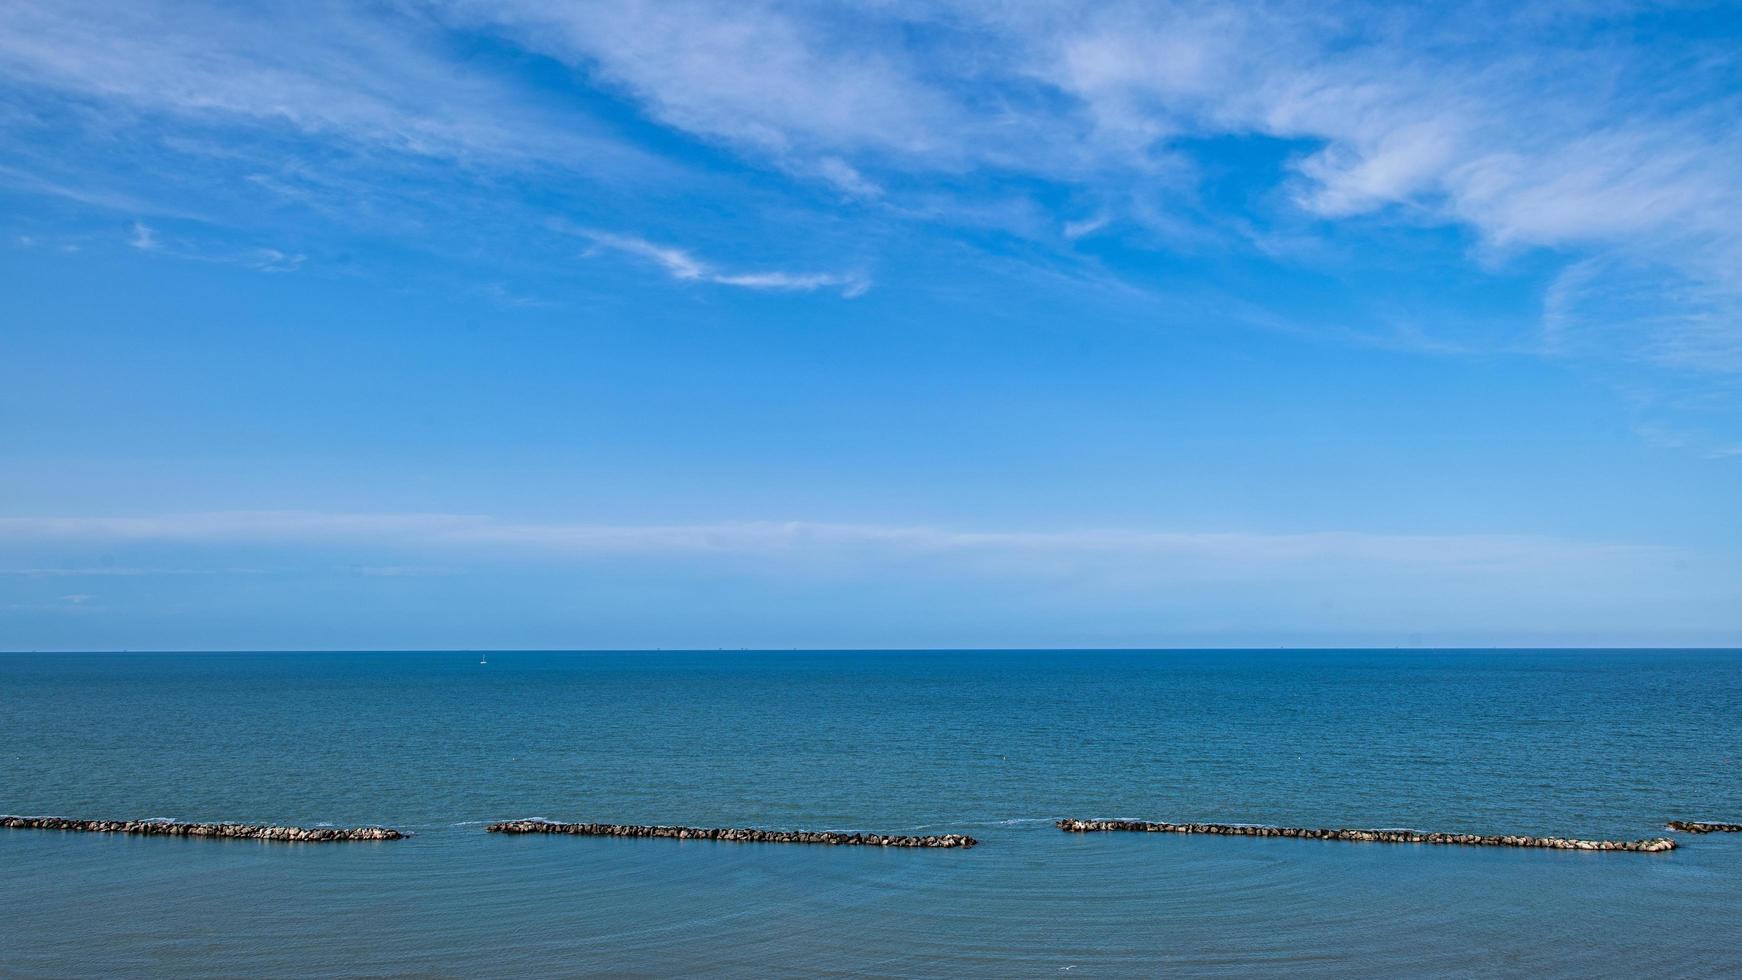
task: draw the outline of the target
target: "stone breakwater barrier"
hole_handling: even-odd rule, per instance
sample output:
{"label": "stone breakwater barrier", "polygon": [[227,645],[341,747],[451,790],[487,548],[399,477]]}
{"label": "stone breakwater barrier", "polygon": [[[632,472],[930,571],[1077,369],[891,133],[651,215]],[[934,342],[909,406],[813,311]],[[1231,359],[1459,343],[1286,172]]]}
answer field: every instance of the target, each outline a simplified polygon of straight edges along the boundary
{"label": "stone breakwater barrier", "polygon": [[0,828],[30,829],[157,836],[261,840],[297,842],[375,841],[400,839],[407,836],[399,831],[382,827],[336,828],[308,828],[230,823],[191,823],[161,820],[85,820],[55,817],[0,817]]}
{"label": "stone breakwater barrier", "polygon": [[918,836],[816,831],[780,831],[749,828],[700,828],[589,823],[566,823],[535,820],[517,820],[489,824],[488,832],[510,834],[549,834],[635,838],[664,838],[765,843],[784,843],[919,848],[971,848],[979,843],[975,838],[961,834],[922,835]]}
{"label": "stone breakwater barrier", "polygon": [[1742,832],[1742,824],[1680,821],[1669,821],[1666,825],[1667,829],[1680,832],[1697,834],[1714,833],[1731,833]]}
{"label": "stone breakwater barrier", "polygon": [[1676,849],[1675,841],[1665,838],[1626,841],[1569,839],[1565,838],[1447,833],[1431,833],[1406,830],[1316,829],[1219,824],[1177,823],[1119,820],[1083,820],[1061,819],[1055,824],[1060,830],[1079,833],[1107,831],[1155,832],[1413,844],[1514,847],[1591,851],[1663,852]]}

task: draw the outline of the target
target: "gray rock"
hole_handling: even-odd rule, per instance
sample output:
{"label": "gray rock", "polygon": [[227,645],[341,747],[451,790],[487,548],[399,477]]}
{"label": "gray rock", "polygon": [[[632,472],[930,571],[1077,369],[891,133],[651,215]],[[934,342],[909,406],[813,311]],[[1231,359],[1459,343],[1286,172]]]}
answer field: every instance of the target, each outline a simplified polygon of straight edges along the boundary
{"label": "gray rock", "polygon": [[[1086,820],[1060,819],[1056,825],[1060,830],[1078,833],[1111,831],[1156,832],[1290,838],[1420,844],[1476,846],[1495,846],[1573,850],[1611,850],[1655,853],[1676,849],[1675,841],[1665,838],[1625,841],[1596,841],[1543,837],[1434,833],[1400,830],[1318,829],[1219,824],[1190,824],[1121,820]],[[1740,830],[1729,825],[1708,825]],[[1682,829],[1673,822],[1670,829]]]}
{"label": "gray rock", "polygon": [[1669,821],[1666,825],[1667,829],[1679,832],[1699,834],[1712,833],[1729,833],[1742,832],[1742,824],[1686,821]]}
{"label": "gray rock", "polygon": [[952,834],[920,836],[903,836],[821,831],[779,831],[750,828],[706,828],[588,823],[564,823],[534,820],[516,820],[490,824],[486,829],[492,833],[517,834],[551,834],[617,837],[699,839],[744,842],[790,843],[921,848],[969,848],[977,845],[979,841],[966,835]]}
{"label": "gray rock", "polygon": [[16,829],[33,829],[101,833],[117,833],[144,836],[206,837],[301,842],[372,841],[402,839],[405,835],[395,829],[380,827],[338,828],[306,828],[230,823],[187,823],[176,821],[146,820],[140,821],[86,820],[56,817],[30,817],[0,816],[0,827]]}

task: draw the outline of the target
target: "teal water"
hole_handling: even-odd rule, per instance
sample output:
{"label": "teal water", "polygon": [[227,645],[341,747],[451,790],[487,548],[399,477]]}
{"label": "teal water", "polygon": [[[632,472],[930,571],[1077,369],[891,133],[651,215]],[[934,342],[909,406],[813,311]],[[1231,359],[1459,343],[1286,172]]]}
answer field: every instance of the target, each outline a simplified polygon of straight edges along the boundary
{"label": "teal water", "polygon": [[[613,974],[1100,976],[1153,975],[1742,975],[1742,834],[1688,838],[1670,855],[1598,854],[1130,834],[1065,835],[1050,825],[1062,815],[1639,838],[1660,835],[1665,818],[1742,820],[1742,655],[1731,651],[1362,653],[1361,652],[490,654],[285,654],[0,655],[0,813],[391,825],[417,834],[402,842],[318,846],[0,831],[8,911],[0,920],[0,976],[103,974],[202,976]],[[965,852],[486,835],[483,821],[528,816],[618,822],[972,833],[983,845]]]}

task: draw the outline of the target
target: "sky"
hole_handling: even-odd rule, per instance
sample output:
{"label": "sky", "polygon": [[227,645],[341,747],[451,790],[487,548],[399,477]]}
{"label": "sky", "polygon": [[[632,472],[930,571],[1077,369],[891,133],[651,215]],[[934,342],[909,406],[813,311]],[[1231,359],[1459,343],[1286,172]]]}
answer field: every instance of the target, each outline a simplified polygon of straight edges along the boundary
{"label": "sky", "polygon": [[278,4],[0,0],[0,650],[1742,645],[1742,5],[1659,3],[1138,3],[435,0]]}

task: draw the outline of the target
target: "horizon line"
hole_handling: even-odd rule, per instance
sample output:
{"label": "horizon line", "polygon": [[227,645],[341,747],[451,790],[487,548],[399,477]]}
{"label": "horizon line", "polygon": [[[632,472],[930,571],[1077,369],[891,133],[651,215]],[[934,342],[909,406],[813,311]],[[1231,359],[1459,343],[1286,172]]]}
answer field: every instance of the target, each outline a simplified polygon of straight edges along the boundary
{"label": "horizon line", "polygon": [[249,654],[359,654],[664,653],[1036,653],[1203,652],[1207,653],[1316,652],[1476,653],[1489,652],[1721,652],[1742,653],[1742,645],[1551,645],[1423,646],[1304,645],[1222,646],[1105,646],[835,647],[502,647],[444,648],[223,648],[188,649],[162,648],[79,649],[75,650],[0,649],[0,656],[41,654],[70,655],[186,654],[191,655]]}

